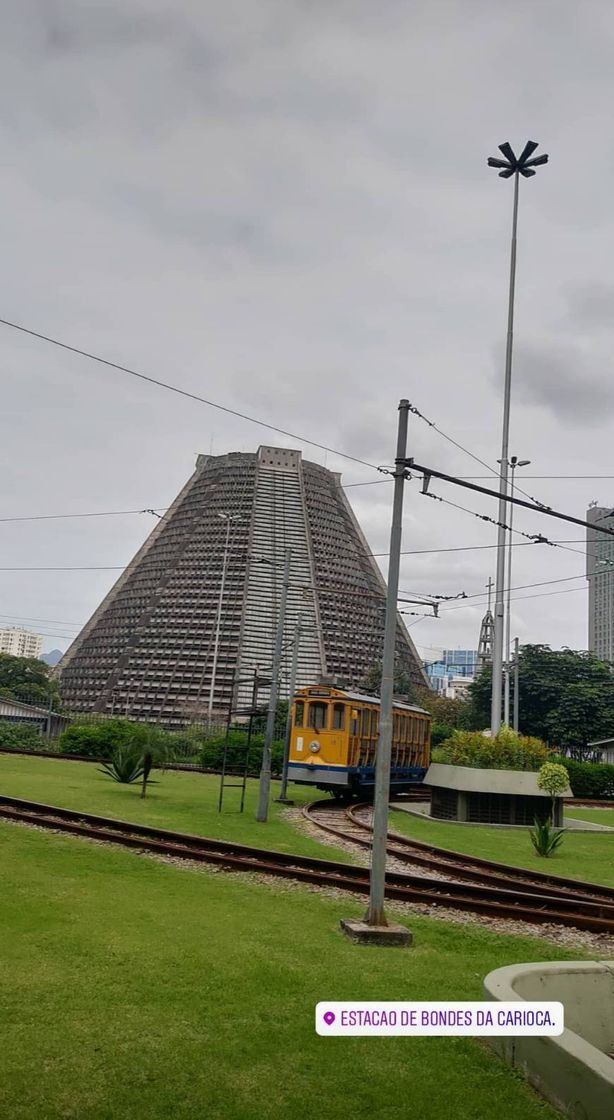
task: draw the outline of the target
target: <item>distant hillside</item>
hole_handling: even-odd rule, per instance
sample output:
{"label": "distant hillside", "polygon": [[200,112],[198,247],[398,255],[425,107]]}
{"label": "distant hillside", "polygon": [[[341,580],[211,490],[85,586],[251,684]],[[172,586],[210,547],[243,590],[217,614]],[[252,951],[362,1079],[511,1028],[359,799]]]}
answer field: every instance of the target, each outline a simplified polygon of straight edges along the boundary
{"label": "distant hillside", "polygon": [[51,651],[42,654],[40,658],[43,662],[51,667],[56,666],[64,654],[61,650],[55,649]]}

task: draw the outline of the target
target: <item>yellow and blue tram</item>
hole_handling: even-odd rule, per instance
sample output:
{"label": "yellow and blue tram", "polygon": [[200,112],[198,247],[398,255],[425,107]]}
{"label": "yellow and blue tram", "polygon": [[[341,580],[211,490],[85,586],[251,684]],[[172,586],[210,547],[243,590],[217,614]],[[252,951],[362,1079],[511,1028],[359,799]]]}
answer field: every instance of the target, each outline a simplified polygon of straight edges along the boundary
{"label": "yellow and blue tram", "polygon": [[[376,755],[379,732],[380,702],[379,698],[331,687],[309,686],[297,690],[293,701],[288,769],[288,777],[296,783],[312,785],[339,795],[369,794],[374,788]],[[390,792],[400,792],[422,781],[429,765],[430,753],[431,715],[417,706],[395,701],[393,708],[393,724]]]}

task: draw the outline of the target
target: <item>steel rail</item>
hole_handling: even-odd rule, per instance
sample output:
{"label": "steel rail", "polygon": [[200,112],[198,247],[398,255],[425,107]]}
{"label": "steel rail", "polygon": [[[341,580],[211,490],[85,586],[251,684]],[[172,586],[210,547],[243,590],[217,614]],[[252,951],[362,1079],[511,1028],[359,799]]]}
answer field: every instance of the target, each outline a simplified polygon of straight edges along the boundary
{"label": "steel rail", "polygon": [[[286,853],[160,829],[15,798],[0,796],[0,815],[3,819],[183,860],[213,864],[225,870],[256,873],[292,879],[324,887],[331,887],[365,895],[369,894],[369,872],[363,867]],[[439,906],[501,918],[569,926],[603,934],[614,933],[614,905],[591,901],[564,899],[543,894],[539,898],[516,891],[509,891],[473,883],[461,883],[394,873],[387,876],[387,899],[432,906]]]}
{"label": "steel rail", "polygon": [[[403,834],[391,831],[389,834],[396,853],[400,852],[416,862],[416,854],[425,853],[427,863],[434,867],[438,860],[443,867],[453,868],[458,876],[463,872],[481,880],[487,875],[490,882],[499,877],[508,885],[515,882],[521,883],[523,891],[534,887],[539,890],[548,889],[548,893],[574,894],[592,898],[599,897],[614,904],[614,888],[581,880],[563,877],[469,855],[415,840]],[[349,807],[346,811],[346,817],[359,827],[369,832],[370,824],[356,816],[357,812],[369,807],[366,803]]]}
{"label": "steel rail", "polygon": [[[499,888],[508,893],[518,888],[520,894],[559,900],[572,904],[604,906],[608,911],[614,907],[614,888],[584,881],[564,878],[466,855],[417,841],[396,832],[389,832],[388,852],[398,860],[424,867],[450,876],[452,881],[460,879],[465,887],[472,883],[487,888]],[[326,832],[369,849],[371,845],[371,825],[356,815],[368,805],[336,806],[332,802],[320,801],[306,806],[303,811],[304,816]]]}

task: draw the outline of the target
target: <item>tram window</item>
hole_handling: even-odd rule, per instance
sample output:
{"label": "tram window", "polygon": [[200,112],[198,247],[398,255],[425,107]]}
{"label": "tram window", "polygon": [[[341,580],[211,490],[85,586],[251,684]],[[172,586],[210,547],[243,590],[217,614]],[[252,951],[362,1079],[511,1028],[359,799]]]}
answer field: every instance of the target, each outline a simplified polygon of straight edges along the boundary
{"label": "tram window", "polygon": [[396,713],[393,717],[393,742],[398,743],[400,739],[400,733],[401,717]]}
{"label": "tram window", "polygon": [[344,730],[345,722],[345,706],[342,704],[334,704],[332,712],[332,730]]}
{"label": "tram window", "polygon": [[294,722],[296,727],[303,727],[304,711],[304,701],[296,701],[295,706],[295,717]]}
{"label": "tram window", "polygon": [[311,702],[309,706],[309,719],[308,726],[315,730],[321,730],[326,728],[327,720],[327,704],[322,702]]}
{"label": "tram window", "polygon": [[369,710],[365,708],[360,711],[360,715],[359,734],[361,738],[370,738],[370,714]]}
{"label": "tram window", "polygon": [[351,710],[350,729],[350,735],[355,737],[358,733],[358,711],[354,709]]}

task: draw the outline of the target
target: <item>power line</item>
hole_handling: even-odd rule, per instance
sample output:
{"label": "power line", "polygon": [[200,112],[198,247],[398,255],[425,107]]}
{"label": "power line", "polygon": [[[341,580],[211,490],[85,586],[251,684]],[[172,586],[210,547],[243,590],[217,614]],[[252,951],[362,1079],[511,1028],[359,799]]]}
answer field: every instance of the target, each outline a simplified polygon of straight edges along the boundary
{"label": "power line", "polygon": [[[517,497],[512,497],[502,494],[497,491],[464,481],[455,476],[439,471],[432,467],[419,464],[412,458],[404,459],[406,467],[406,477],[413,477],[411,471],[421,474],[423,478],[423,495],[427,492],[431,479],[435,478],[491,498],[502,499],[514,506],[520,506],[550,517],[588,529],[594,530],[607,536],[614,537],[614,529],[602,527],[599,523],[600,519],[590,522],[556,510],[551,507],[546,507],[540,504],[536,505],[533,499],[526,501]],[[499,523],[504,529],[508,527]]]}
{"label": "power line", "polygon": [[0,567],[0,571],[12,572],[29,571],[124,571],[127,565],[122,566],[52,566],[30,566]]}
{"label": "power line", "polygon": [[[431,549],[403,550],[400,555],[415,555],[456,552],[472,551],[494,549],[498,548],[496,543],[488,545],[459,546]],[[527,547],[534,544],[549,543],[553,545],[562,546],[562,542],[558,541],[551,541],[547,542],[545,537],[544,539],[519,542],[513,542],[512,547],[516,548],[523,547]],[[377,552],[371,554],[375,557],[384,557],[390,554],[387,552]],[[579,550],[569,550],[577,553],[584,556]],[[575,543],[582,543],[581,538]],[[475,516],[480,517],[477,513]],[[466,511],[471,513],[474,511]]]}
{"label": "power line", "polygon": [[[542,592],[535,595],[523,596],[514,596],[511,601],[514,602],[523,600],[571,593],[583,591],[587,592],[588,586],[568,589],[551,592]],[[445,607],[441,608],[442,612],[447,611],[465,609],[469,607],[484,605],[477,603],[470,603],[455,607]],[[485,604],[488,599],[484,599]]]}
{"label": "power line", "polygon": [[[509,588],[504,587],[504,594],[509,591],[522,590],[564,582],[580,579],[586,579],[585,572],[580,574],[566,577],[562,577],[555,579],[534,582],[524,585],[516,585]],[[484,592],[480,592],[466,595],[465,599],[473,599],[477,598],[486,599]]]}
{"label": "power line", "polygon": [[[556,595],[568,594],[588,590],[584,587],[580,587],[550,592],[542,592],[534,595],[522,596],[514,596],[511,601],[514,602],[530,599],[555,596]],[[480,606],[488,601],[485,597],[483,604],[477,603],[465,603],[459,606],[453,607],[442,607],[439,613],[447,613],[451,611],[462,610]],[[424,618],[431,618],[437,616],[429,615],[425,615]],[[412,626],[417,624],[417,622],[408,625]],[[403,614],[405,612],[401,611],[399,613]]]}
{"label": "power line", "polygon": [[[447,434],[435,423],[427,418],[414,406],[410,404],[410,411],[450,443],[484,467],[493,475],[499,477],[500,472]],[[533,502],[545,509],[549,508],[522,489],[519,485],[515,484],[515,489]]]}
{"label": "power line", "polygon": [[541,543],[550,544],[551,542],[541,534],[529,534],[518,529],[512,529],[507,525],[486,514],[480,514],[448,499],[430,492],[423,492],[422,496],[435,500],[456,509],[471,515],[478,519],[503,528],[516,534],[527,538],[534,543]]}
{"label": "power line", "polygon": [[15,616],[8,614],[0,614],[0,618],[19,621],[38,622],[49,624],[56,624],[79,629],[83,624],[77,624],[72,621],[62,620],[51,620],[43,618],[24,616],[23,615]]}
{"label": "power line", "polygon": [[377,471],[382,471],[381,467],[313,440],[265,422],[239,411],[202,397],[196,394],[133,369],[36,331],[19,324],[0,318],[0,324],[17,331],[103,365],[181,396],[198,402],[287,437],[320,449]]}
{"label": "power line", "polygon": [[159,507],[159,509],[149,509],[133,510],[90,512],[53,515],[39,515],[8,517],[0,517],[0,523],[27,521],[35,521],[53,519],[84,518],[101,517],[120,516],[132,514],[152,514],[164,513],[167,507]]}

